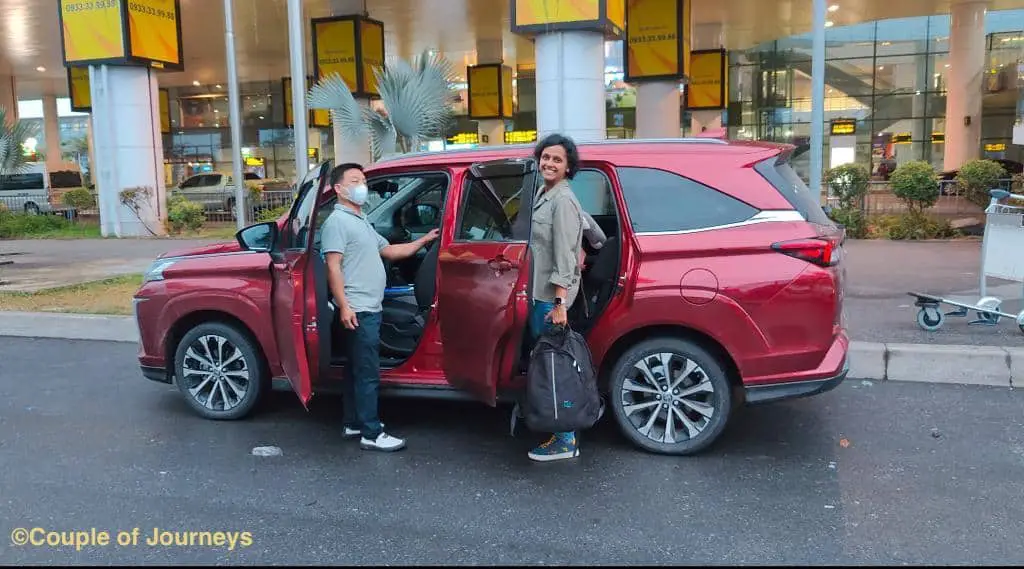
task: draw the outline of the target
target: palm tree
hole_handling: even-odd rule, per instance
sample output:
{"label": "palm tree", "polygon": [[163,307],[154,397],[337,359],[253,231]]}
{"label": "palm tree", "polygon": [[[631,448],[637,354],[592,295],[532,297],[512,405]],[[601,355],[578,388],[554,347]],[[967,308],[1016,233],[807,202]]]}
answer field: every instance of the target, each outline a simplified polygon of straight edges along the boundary
{"label": "palm tree", "polygon": [[23,150],[23,145],[27,139],[35,135],[37,130],[37,125],[21,120],[8,121],[8,110],[0,105],[0,176],[4,176],[21,173],[26,169],[28,162]]}
{"label": "palm tree", "polygon": [[374,69],[384,112],[360,106],[341,77],[335,74],[323,78],[311,88],[307,96],[307,103],[313,109],[330,109],[334,123],[348,140],[359,144],[369,137],[374,161],[391,154],[409,152],[417,148],[422,141],[443,134],[453,115],[450,103],[453,93],[453,66],[448,60],[428,50],[413,58],[411,63],[398,58],[383,68]]}

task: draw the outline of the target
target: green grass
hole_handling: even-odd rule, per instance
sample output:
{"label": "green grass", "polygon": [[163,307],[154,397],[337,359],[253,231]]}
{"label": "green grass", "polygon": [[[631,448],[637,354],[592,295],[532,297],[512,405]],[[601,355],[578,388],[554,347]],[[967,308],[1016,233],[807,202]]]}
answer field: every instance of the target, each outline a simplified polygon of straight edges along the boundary
{"label": "green grass", "polygon": [[72,239],[97,238],[101,237],[98,223],[85,221],[72,222],[62,217],[54,215],[29,215],[0,211],[0,239]]}
{"label": "green grass", "polygon": [[54,312],[117,315],[132,315],[132,297],[141,285],[143,274],[128,274],[101,280],[52,288],[34,292],[0,292],[0,311]]}

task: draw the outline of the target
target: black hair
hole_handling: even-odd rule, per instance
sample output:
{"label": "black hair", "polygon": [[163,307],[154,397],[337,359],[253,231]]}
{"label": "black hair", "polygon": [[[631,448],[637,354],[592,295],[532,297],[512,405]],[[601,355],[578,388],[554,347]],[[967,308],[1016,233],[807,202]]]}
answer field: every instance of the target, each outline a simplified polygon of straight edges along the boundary
{"label": "black hair", "polygon": [[566,178],[572,180],[579,169],[580,158],[576,144],[570,137],[559,134],[550,134],[539,141],[535,148],[534,157],[539,163],[542,154],[545,149],[554,146],[561,146],[566,150],[567,168]]}
{"label": "black hair", "polygon": [[344,175],[348,170],[357,169],[364,173],[364,167],[357,163],[349,162],[351,163],[344,163],[337,166],[332,170],[329,179],[330,188],[340,183]]}

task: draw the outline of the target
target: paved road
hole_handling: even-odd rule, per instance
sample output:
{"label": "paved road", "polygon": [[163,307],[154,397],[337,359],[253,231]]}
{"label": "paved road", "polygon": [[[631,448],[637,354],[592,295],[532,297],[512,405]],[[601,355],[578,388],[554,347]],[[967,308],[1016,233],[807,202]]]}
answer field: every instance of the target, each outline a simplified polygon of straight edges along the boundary
{"label": "paved road", "polygon": [[[277,394],[255,418],[244,422],[208,422],[191,415],[173,389],[142,380],[134,367],[134,345],[79,341],[5,339],[0,346],[0,465],[0,564],[52,563],[549,564],[1018,564],[1024,562],[1024,497],[1019,490],[1024,463],[1024,395],[1004,389],[915,384],[851,382],[824,396],[747,411],[712,452],[693,458],[663,457],[633,451],[607,422],[589,434],[578,462],[532,465],[525,456],[533,437],[509,438],[505,413],[474,404],[386,400],[383,415],[395,432],[409,437],[411,447],[397,455],[369,454],[338,437],[339,400],[319,399],[307,414],[289,394]],[[111,546],[82,550],[11,546],[8,534],[15,528],[141,530],[140,540],[155,527],[173,531],[249,531],[253,544],[240,548]],[[282,447],[280,457],[253,457],[249,451],[260,444]]]}

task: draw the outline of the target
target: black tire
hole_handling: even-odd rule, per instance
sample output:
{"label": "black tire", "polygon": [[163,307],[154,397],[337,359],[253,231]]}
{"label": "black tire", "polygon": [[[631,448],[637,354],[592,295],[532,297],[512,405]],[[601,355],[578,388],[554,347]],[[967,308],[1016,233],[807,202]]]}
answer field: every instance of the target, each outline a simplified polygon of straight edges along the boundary
{"label": "black tire", "polygon": [[[213,420],[236,420],[247,416],[269,389],[269,375],[256,343],[234,326],[219,322],[207,322],[198,325],[187,332],[177,346],[174,359],[175,383],[188,404],[200,416]],[[195,395],[190,390],[209,378],[200,372],[186,374],[185,366],[188,359],[189,367],[195,369],[198,362],[188,351],[201,352],[202,339],[207,336],[224,340],[240,351],[240,357],[228,365],[227,377],[221,380],[223,384],[216,395],[209,393],[204,399],[205,387]],[[244,395],[237,397],[237,391],[232,390],[230,386],[240,387],[239,360],[248,372],[248,380],[245,385]],[[221,359],[230,359],[232,352],[228,351]],[[232,406],[224,405],[225,393]],[[217,342],[206,342],[212,348]]]}
{"label": "black tire", "polygon": [[33,202],[29,202],[24,205],[24,213],[28,215],[40,215],[40,210],[38,205]]}
{"label": "black tire", "polygon": [[[674,337],[658,337],[638,343],[624,353],[613,368],[609,388],[610,404],[617,424],[627,439],[639,448],[656,454],[677,455],[691,455],[703,451],[715,442],[723,432],[733,412],[733,388],[721,363],[705,349],[691,341]],[[654,362],[657,354],[670,354],[669,371],[689,362],[697,365],[677,386],[675,395],[671,391],[656,395],[652,393],[624,389],[628,379],[635,388],[634,377],[642,377],[642,373],[635,366],[642,361]],[[675,377],[665,386],[658,380],[666,375],[654,368],[655,380],[661,390],[679,380]],[[651,412],[643,413],[652,406],[658,409],[647,434],[641,432],[650,420]],[[700,384],[704,388],[686,397],[686,403],[678,394]],[[626,405],[648,405],[627,416]],[[673,413],[673,430],[668,432],[667,418]],[[695,410],[695,406],[711,413],[709,418]],[[695,429],[701,427],[696,435],[691,436],[688,431],[691,426]],[[640,384],[644,389],[653,388],[649,383]],[[658,397],[666,397],[665,403],[659,403]]]}

